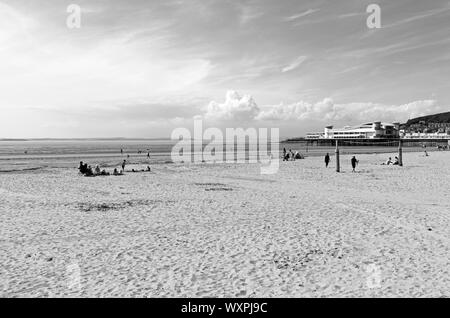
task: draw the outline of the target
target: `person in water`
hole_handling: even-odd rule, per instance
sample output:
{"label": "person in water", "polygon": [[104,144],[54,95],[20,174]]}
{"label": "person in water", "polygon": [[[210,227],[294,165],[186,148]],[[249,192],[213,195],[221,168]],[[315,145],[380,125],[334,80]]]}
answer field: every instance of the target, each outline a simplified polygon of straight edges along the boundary
{"label": "person in water", "polygon": [[328,152],[325,156],[325,161],[324,159],[326,167],[327,169],[328,166],[330,161],[330,157]]}
{"label": "person in water", "polygon": [[351,160],[352,170],[352,172],[355,172],[356,166],[357,165],[359,161],[357,160],[355,156],[353,156]]}

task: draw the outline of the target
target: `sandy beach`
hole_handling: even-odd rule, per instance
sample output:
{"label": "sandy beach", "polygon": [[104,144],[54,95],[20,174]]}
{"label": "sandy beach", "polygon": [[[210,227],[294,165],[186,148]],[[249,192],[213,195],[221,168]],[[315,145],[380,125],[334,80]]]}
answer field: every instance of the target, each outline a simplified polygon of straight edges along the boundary
{"label": "sandy beach", "polygon": [[152,166],[152,172],[127,174],[119,177],[82,177],[75,168],[49,168],[32,171],[1,173],[0,178],[0,243],[0,297],[169,297],[361,297],[450,297],[450,180],[450,152],[432,152],[428,158],[421,153],[409,153],[404,156],[404,167],[379,165],[394,154],[357,155],[360,161],[357,173],[351,173],[350,155],[342,155],[342,173],[335,173],[333,157],[331,166],[325,170],[322,157],[311,157],[293,162],[281,162],[279,173],[272,175],[261,175],[258,164],[163,164]]}

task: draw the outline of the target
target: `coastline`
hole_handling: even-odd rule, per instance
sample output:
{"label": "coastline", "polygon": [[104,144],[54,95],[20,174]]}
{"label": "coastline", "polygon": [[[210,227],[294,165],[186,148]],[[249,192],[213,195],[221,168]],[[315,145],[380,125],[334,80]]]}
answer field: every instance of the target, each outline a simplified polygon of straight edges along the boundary
{"label": "coastline", "polygon": [[[33,169],[56,168],[73,168],[77,166],[80,161],[89,162],[93,165],[100,165],[106,168],[118,167],[125,158],[131,165],[141,166],[154,165],[173,164],[169,152],[161,152],[159,153],[151,153],[150,159],[144,154],[137,155],[133,154],[129,157],[115,153],[86,153],[52,154],[30,154],[0,155],[0,174],[18,171],[24,171]],[[397,147],[340,147],[340,154],[343,155],[383,155],[398,153]],[[293,148],[294,151],[298,150],[305,158],[312,157],[321,157],[328,153],[333,157],[335,152],[335,147],[310,147],[308,148]],[[442,152],[434,148],[404,147],[402,153],[423,153],[425,149],[429,153]],[[296,144],[280,144],[280,151],[271,152],[274,156],[278,156],[281,160],[282,147],[289,149]]]}

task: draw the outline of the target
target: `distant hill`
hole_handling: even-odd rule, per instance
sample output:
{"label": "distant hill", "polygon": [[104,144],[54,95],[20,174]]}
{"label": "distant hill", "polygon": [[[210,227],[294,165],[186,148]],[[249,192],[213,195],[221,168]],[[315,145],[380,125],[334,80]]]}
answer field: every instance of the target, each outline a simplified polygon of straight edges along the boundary
{"label": "distant hill", "polygon": [[409,125],[417,124],[422,121],[426,123],[450,123],[450,112],[444,112],[446,113],[441,113],[432,115],[424,116],[411,119],[407,121],[406,126],[411,126]]}

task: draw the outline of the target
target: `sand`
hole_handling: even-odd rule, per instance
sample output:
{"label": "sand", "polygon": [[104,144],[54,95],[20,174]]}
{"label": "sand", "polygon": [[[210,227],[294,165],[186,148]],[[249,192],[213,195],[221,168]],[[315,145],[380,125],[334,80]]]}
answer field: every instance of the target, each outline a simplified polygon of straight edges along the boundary
{"label": "sand", "polygon": [[334,172],[334,163],[326,170],[321,157],[312,157],[293,162],[281,162],[279,173],[272,175],[261,175],[258,164],[185,165],[181,164],[154,165],[151,173],[129,173],[124,176],[87,178],[79,175],[75,169],[61,168],[0,174],[0,297],[11,297],[302,297],[450,297],[450,152],[434,152],[427,158],[421,153],[405,153],[405,167],[379,165],[391,154],[359,155],[360,163],[357,174],[350,171],[350,155],[342,156],[342,174]]}

